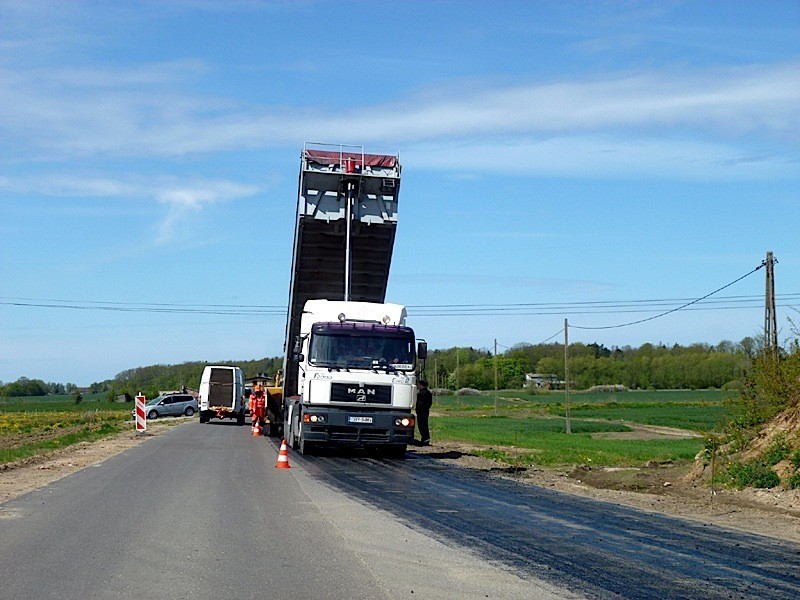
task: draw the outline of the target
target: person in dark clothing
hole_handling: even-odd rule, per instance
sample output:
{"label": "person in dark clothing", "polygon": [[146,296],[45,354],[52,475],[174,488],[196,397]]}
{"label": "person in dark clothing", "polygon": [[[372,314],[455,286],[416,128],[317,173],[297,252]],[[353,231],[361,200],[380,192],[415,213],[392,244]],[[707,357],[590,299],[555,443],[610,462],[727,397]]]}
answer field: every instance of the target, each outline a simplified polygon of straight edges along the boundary
{"label": "person in dark clothing", "polygon": [[428,381],[421,379],[417,382],[418,390],[416,407],[417,421],[417,425],[419,429],[421,439],[419,444],[425,446],[430,445],[429,418],[430,409],[432,405],[432,395],[428,387]]}

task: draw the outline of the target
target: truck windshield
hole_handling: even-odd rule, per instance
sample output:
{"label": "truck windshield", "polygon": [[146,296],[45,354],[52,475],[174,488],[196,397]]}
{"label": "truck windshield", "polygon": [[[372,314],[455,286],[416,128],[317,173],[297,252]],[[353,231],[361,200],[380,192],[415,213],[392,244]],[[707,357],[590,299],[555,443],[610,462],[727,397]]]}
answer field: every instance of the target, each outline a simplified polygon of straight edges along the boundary
{"label": "truck windshield", "polygon": [[312,333],[309,352],[309,363],[318,367],[366,369],[380,369],[404,371],[413,370],[415,361],[414,336],[403,331],[388,335],[379,335],[375,332],[326,332],[316,331]]}

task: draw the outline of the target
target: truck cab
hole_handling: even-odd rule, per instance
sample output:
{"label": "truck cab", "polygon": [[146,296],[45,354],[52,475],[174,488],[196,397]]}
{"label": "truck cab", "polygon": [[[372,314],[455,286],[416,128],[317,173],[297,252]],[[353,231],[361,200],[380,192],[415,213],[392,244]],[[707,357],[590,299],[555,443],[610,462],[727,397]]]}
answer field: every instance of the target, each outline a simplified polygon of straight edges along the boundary
{"label": "truck cab", "polygon": [[388,454],[403,456],[408,444],[413,442],[415,420],[412,412],[416,401],[416,379],[415,372],[418,355],[423,359],[427,349],[424,342],[417,343],[412,328],[405,326],[405,308],[400,305],[341,301],[312,300],[306,303],[301,330],[294,355],[300,394],[286,399],[284,411],[284,429],[287,439],[305,455],[323,446],[382,447]]}

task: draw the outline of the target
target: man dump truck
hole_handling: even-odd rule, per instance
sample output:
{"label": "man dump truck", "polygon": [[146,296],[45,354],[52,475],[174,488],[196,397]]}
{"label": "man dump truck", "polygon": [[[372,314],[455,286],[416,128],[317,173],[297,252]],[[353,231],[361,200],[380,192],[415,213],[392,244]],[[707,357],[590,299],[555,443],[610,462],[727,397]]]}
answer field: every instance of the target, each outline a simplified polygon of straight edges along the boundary
{"label": "man dump truck", "polygon": [[305,144],[302,152],[288,316],[285,342],[283,423],[286,440],[306,455],[321,446],[381,447],[388,454],[403,456],[407,445],[414,440],[417,359],[424,359],[427,351],[425,341],[416,342],[413,330],[405,325],[406,311],[402,305],[384,303],[397,222],[397,207],[401,167],[397,155],[365,154],[361,146]]}
{"label": "man dump truck", "polygon": [[210,365],[205,367],[201,377],[199,396],[200,423],[207,423],[211,418],[226,419],[235,419],[238,425],[243,425],[245,421],[245,412],[246,400],[242,397],[245,391],[243,373],[239,367],[231,366],[216,366]]}

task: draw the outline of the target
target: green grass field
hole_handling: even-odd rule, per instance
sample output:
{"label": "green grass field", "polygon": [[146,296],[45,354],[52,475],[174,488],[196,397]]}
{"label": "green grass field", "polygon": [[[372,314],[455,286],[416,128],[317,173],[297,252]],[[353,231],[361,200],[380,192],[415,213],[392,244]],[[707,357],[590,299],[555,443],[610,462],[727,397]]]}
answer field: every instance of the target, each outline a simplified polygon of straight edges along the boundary
{"label": "green grass field", "polygon": [[592,435],[597,434],[632,431],[636,424],[681,429],[702,434],[712,431],[724,416],[726,393],[720,390],[636,391],[613,393],[570,393],[570,414],[571,434],[566,433],[566,405],[564,392],[533,394],[505,389],[496,395],[490,392],[477,396],[435,396],[431,422],[432,436],[439,441],[461,442],[489,447],[480,454],[509,463],[524,465],[561,466],[576,464],[589,464],[599,466],[639,466],[649,461],[676,461],[691,460],[704,446],[704,438],[622,439]]}
{"label": "green grass field", "polygon": [[47,453],[84,441],[93,441],[130,428],[132,403],[109,404],[99,394],[85,396],[83,401],[77,405],[69,395],[38,397],[0,398],[0,464],[16,461]]}

